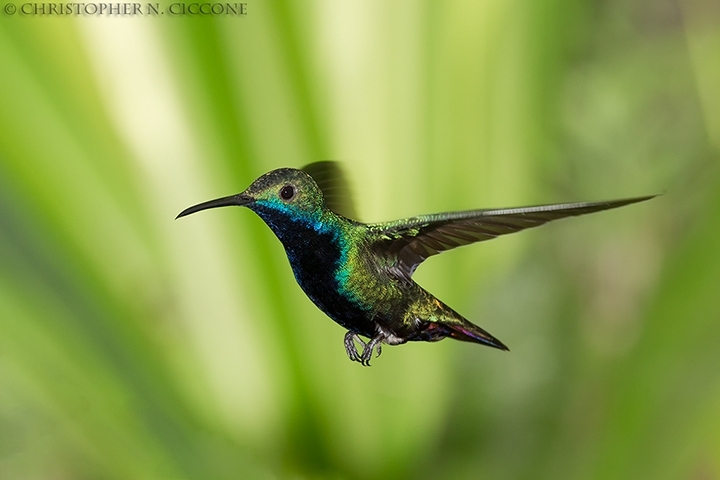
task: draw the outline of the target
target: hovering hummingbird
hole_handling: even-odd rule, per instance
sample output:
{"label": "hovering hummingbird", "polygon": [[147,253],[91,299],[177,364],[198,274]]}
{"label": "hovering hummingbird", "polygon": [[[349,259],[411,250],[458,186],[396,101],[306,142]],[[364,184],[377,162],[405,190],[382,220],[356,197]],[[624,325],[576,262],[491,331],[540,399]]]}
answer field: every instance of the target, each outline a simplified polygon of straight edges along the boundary
{"label": "hovering hummingbird", "polygon": [[596,212],[648,200],[655,195],[593,203],[571,203],[514,208],[475,210],[425,215],[388,222],[367,224],[356,221],[346,182],[338,163],[326,161],[309,164],[301,169],[281,168],[262,175],[241,193],[205,202],[185,209],[176,219],[206,209],[228,206],[245,206],[261,217],[282,243],[298,284],[317,307],[345,329],[344,345],[349,358],[368,367],[374,351],[380,356],[382,344],[397,345],[412,341],[438,341],[447,337],[508,350],[504,344],[482,328],[470,322],[413,281],[412,276],[418,266],[429,257],[453,248],[542,225],[553,220]]}

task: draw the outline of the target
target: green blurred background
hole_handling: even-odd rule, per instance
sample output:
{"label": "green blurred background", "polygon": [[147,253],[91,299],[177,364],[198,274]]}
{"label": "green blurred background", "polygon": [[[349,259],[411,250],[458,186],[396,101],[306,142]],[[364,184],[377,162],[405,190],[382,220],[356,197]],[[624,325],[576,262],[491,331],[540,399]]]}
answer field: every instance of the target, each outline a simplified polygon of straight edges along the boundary
{"label": "green blurred background", "polygon": [[[0,479],[208,479],[271,478],[720,479],[720,125],[720,4],[715,0],[500,0],[435,2],[348,0],[249,1],[245,17],[55,17],[0,14]],[[191,204],[240,191],[264,171],[283,166],[299,166],[322,159],[342,160],[349,174],[362,220],[379,221],[448,210],[615,198],[664,192],[651,202],[566,222],[450,252],[423,264],[416,276],[421,284],[511,346],[510,354],[452,341],[387,348],[369,369],[348,361],[341,342],[344,331],[316,309],[295,284],[281,245],[257,217],[247,210],[222,209],[174,222],[175,214]]]}

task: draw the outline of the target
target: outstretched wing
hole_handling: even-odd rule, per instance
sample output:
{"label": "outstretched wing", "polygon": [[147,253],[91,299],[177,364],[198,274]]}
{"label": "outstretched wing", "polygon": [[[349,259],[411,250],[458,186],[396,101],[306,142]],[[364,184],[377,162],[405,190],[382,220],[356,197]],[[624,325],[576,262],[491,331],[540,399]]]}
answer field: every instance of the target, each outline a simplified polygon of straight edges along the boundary
{"label": "outstretched wing", "polygon": [[615,208],[651,199],[653,196],[648,196],[602,202],[557,204],[505,209],[485,210],[477,210],[420,216],[397,221],[370,225],[371,229],[380,236],[381,240],[378,248],[396,256],[398,269],[409,278],[414,272],[418,265],[431,256],[453,248],[542,225],[550,221],[571,216],[577,216]]}
{"label": "outstretched wing", "polygon": [[323,194],[327,207],[334,212],[347,218],[355,220],[357,219],[352,198],[351,192],[343,171],[339,163],[331,161],[322,161],[309,164],[305,166],[301,169],[310,175],[318,185]]}

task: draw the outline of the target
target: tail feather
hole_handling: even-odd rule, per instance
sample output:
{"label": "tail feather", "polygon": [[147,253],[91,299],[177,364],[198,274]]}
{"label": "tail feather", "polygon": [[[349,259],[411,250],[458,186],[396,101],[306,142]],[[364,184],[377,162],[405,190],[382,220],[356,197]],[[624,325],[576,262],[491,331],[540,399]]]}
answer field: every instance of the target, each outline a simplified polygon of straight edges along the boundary
{"label": "tail feather", "polygon": [[509,351],[509,348],[499,340],[483,329],[478,326],[466,321],[464,325],[446,324],[444,325],[451,330],[450,337],[462,341],[477,343],[500,349],[500,350]]}
{"label": "tail feather", "polygon": [[[428,293],[424,292],[428,301],[424,304],[426,308],[424,312],[413,315],[417,318],[427,318],[429,321],[421,337],[417,338],[427,341],[435,341],[450,337],[461,341],[477,343],[509,352],[509,348],[491,334],[480,327],[472,323],[448,306],[435,297]],[[427,308],[428,304],[431,308]]]}

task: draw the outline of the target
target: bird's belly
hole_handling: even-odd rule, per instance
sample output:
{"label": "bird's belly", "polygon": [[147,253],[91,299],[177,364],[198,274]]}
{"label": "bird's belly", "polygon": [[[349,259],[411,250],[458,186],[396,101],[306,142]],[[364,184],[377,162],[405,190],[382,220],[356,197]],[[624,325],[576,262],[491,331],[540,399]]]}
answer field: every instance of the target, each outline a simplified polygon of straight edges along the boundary
{"label": "bird's belly", "polygon": [[291,260],[291,264],[296,281],[308,297],[317,307],[338,324],[349,330],[370,338],[376,336],[376,328],[373,318],[372,308],[361,302],[343,289],[337,277],[337,267],[332,263],[319,261],[317,258],[306,261],[298,261],[306,259],[295,255]]}
{"label": "bird's belly", "polygon": [[298,283],[306,294],[315,305],[335,322],[347,329],[367,337],[374,337],[376,333],[376,325],[373,319],[372,310],[364,307],[347,295],[340,293],[337,282],[333,279],[318,277],[304,279],[305,275],[296,276]]}
{"label": "bird's belly", "polygon": [[335,276],[320,274],[308,278],[307,271],[295,276],[302,289],[317,307],[337,323],[347,329],[369,338],[384,335],[386,344],[400,344],[417,338],[425,324],[419,316],[407,316],[412,313],[411,302],[415,288],[421,288],[414,283],[401,285],[390,279],[375,279],[371,280],[363,276],[359,280],[364,282],[364,295],[360,297],[345,292]]}

